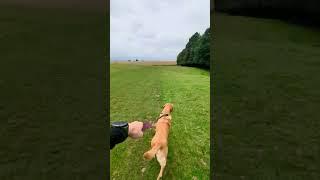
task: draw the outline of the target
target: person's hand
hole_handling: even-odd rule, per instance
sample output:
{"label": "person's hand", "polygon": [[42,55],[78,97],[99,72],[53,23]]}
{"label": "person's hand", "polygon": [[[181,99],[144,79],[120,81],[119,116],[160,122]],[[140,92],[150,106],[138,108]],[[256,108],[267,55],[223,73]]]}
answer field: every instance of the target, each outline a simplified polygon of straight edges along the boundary
{"label": "person's hand", "polygon": [[137,121],[135,121],[127,124],[129,124],[128,132],[128,136],[134,139],[141,138],[143,135],[143,130],[142,132],[143,124],[144,123]]}

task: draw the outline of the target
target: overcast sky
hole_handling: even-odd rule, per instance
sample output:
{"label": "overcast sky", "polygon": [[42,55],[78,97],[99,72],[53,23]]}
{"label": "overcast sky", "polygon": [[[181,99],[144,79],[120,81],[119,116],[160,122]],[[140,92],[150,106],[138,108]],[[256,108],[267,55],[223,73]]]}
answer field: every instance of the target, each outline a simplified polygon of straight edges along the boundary
{"label": "overcast sky", "polygon": [[156,1],[152,0],[111,0],[111,4],[110,8],[111,12],[110,21],[111,25],[110,30],[110,46],[111,60],[120,60],[137,59],[135,58],[146,60],[175,60],[178,53],[184,48],[190,37],[196,32],[203,34],[206,29],[210,26],[210,0],[160,0]]}

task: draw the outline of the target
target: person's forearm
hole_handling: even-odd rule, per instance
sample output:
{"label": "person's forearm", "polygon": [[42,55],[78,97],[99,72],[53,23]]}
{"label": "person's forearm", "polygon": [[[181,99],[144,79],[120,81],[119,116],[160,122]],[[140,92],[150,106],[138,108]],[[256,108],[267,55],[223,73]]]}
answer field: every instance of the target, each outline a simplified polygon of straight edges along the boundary
{"label": "person's forearm", "polygon": [[126,139],[128,136],[129,135],[125,133],[125,132],[118,128],[111,127],[110,140],[110,149],[113,149],[115,145],[121,143],[126,140]]}

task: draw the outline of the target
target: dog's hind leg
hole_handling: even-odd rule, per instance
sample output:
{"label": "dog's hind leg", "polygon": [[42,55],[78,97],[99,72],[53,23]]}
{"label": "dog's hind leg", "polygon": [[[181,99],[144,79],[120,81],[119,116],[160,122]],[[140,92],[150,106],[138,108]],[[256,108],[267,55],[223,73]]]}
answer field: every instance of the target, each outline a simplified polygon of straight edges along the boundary
{"label": "dog's hind leg", "polygon": [[166,147],[158,151],[156,155],[157,159],[157,160],[159,163],[161,167],[160,172],[158,176],[157,180],[160,180],[162,177],[164,169],[166,165],[168,151],[168,147]]}

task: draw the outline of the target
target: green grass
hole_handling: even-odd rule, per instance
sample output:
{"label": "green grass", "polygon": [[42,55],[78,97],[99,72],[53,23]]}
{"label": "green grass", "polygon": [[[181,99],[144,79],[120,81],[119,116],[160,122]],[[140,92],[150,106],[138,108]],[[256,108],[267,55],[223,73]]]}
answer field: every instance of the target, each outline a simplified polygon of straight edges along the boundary
{"label": "green grass", "polygon": [[0,179],[106,179],[106,168],[107,160],[106,155],[107,148],[106,139],[105,89],[106,79],[104,66],[105,36],[105,14],[98,12],[78,11],[74,9],[47,9],[25,7],[13,5],[0,5],[0,113]]}
{"label": "green grass", "polygon": [[215,116],[214,127],[215,144],[214,161],[214,168],[215,176],[219,179],[258,179],[266,178],[271,179],[320,179],[320,153],[319,144],[320,130],[320,116],[319,112],[320,98],[320,75],[320,31],[300,26],[285,23],[280,21],[245,17],[216,14],[214,20],[214,74],[214,112]]}
{"label": "green grass", "polygon": [[[170,66],[135,65],[123,64],[111,64],[110,73],[111,86],[110,91],[110,101],[111,121],[117,121],[122,120],[127,121],[155,119],[161,111],[161,106],[168,101],[174,104],[173,118],[172,125],[169,137],[169,149],[167,165],[164,174],[163,179],[209,179],[210,165],[210,122],[209,118],[210,106],[210,95],[209,72],[194,68]],[[143,159],[143,153],[150,148],[150,142],[153,135],[153,131],[148,129],[142,139],[137,140],[133,140],[129,138],[124,142],[118,145],[110,152],[111,158],[110,164],[111,166],[111,179],[119,180],[130,179],[130,180],[155,179],[158,175],[160,167],[155,159],[149,162]],[[140,171],[145,167],[145,172]]]}

